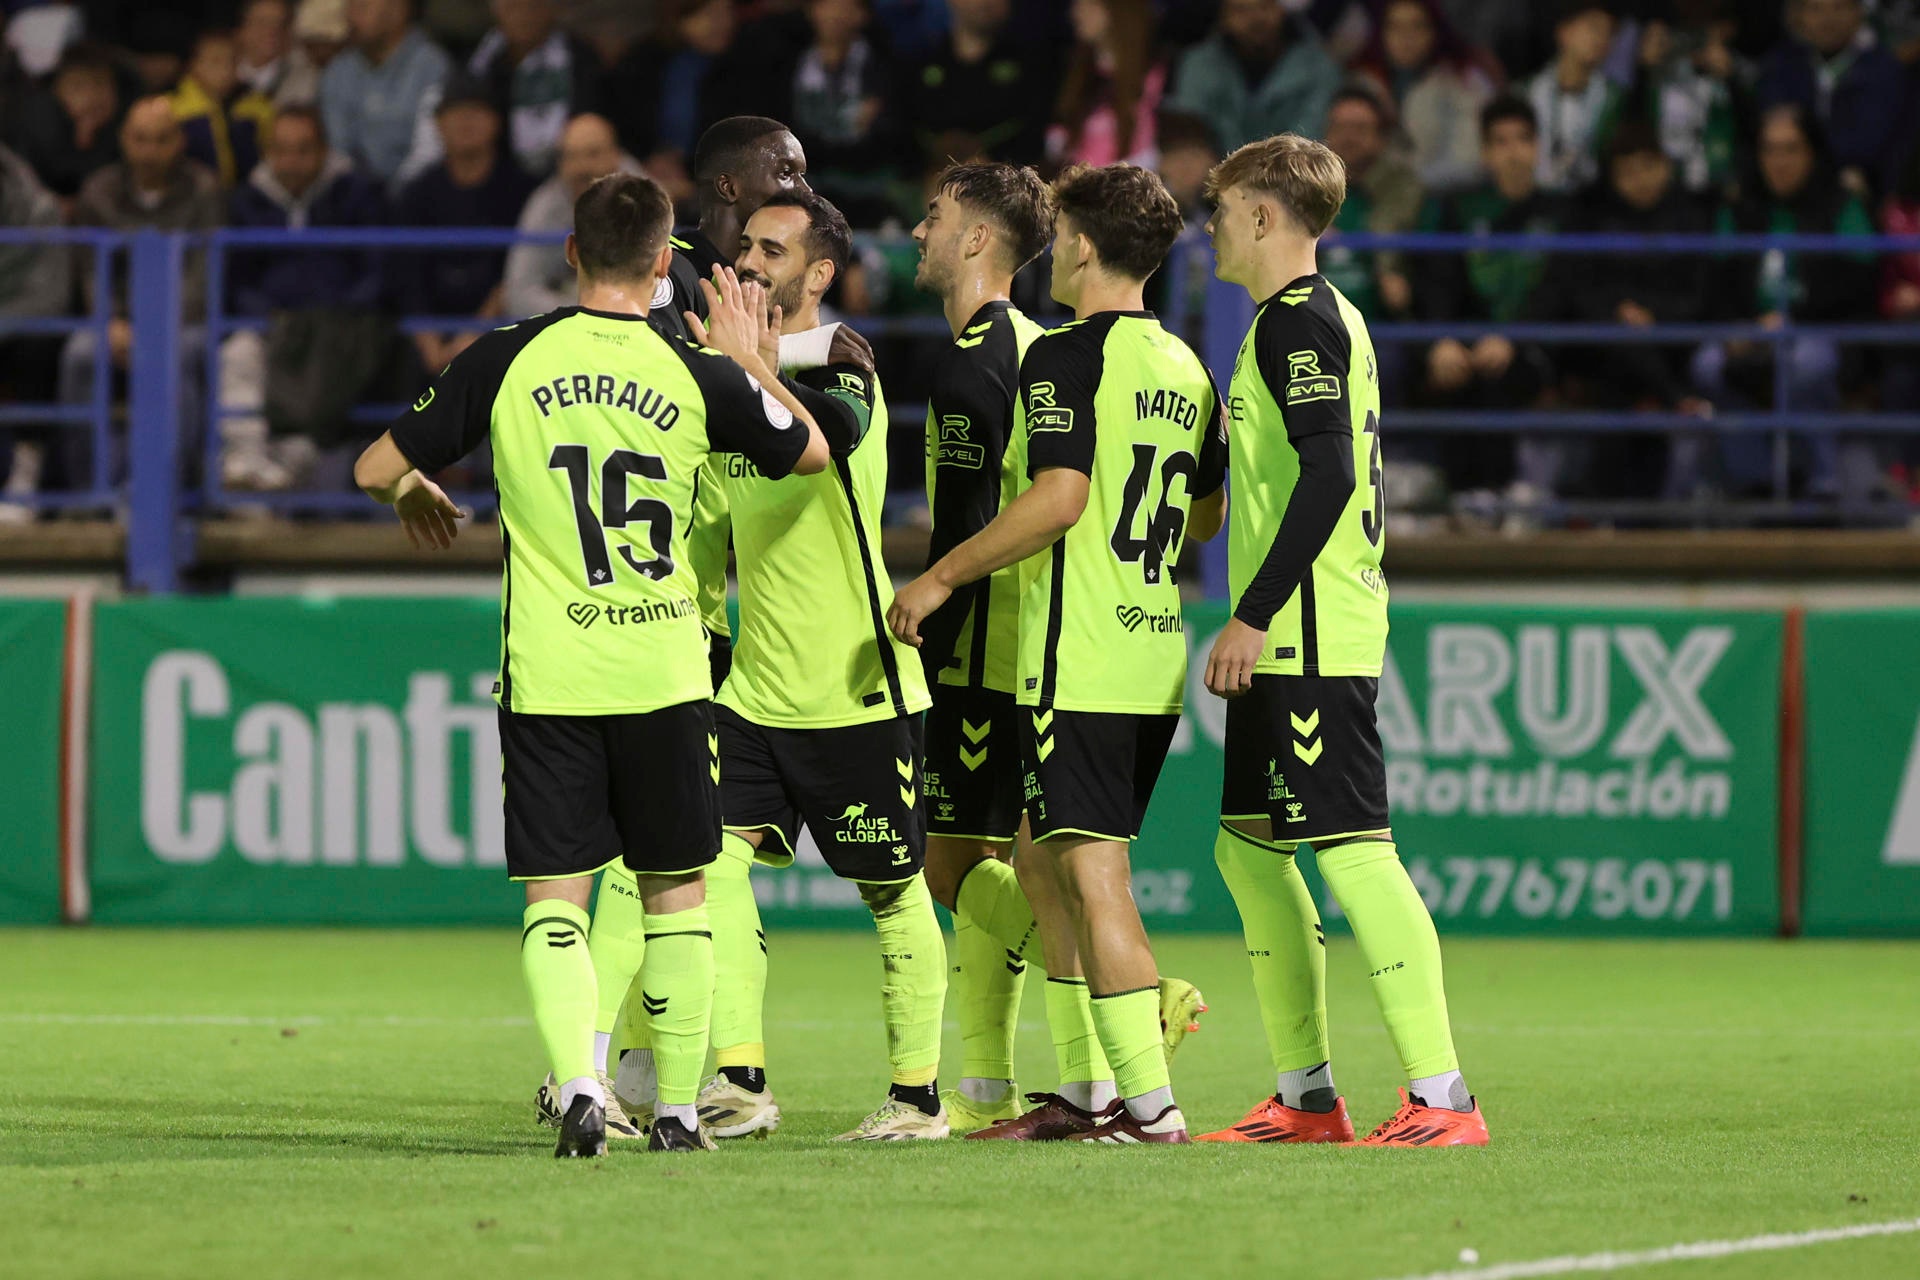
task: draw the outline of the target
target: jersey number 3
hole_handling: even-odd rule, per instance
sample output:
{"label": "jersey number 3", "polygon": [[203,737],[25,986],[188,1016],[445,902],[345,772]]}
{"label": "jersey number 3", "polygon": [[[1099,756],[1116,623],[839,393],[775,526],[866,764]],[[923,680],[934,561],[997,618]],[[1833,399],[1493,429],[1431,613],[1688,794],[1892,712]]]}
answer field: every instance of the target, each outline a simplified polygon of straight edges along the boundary
{"label": "jersey number 3", "polygon": [[[1111,550],[1122,563],[1141,563],[1145,584],[1160,584],[1167,556],[1176,551],[1184,531],[1186,510],[1172,501],[1171,492],[1176,478],[1190,486],[1197,469],[1196,458],[1186,451],[1170,451],[1159,467],[1160,491],[1157,509],[1145,504],[1155,469],[1158,450],[1154,444],[1133,444],[1133,467],[1126,482],[1119,517],[1110,539]],[[1146,522],[1144,533],[1139,539],[1133,536],[1134,527],[1144,509]]]}
{"label": "jersey number 3", "polygon": [[672,508],[665,502],[651,497],[627,502],[627,477],[634,476],[663,482],[668,477],[662,458],[621,449],[610,453],[600,467],[601,512],[594,513],[590,488],[590,453],[585,445],[565,444],[554,446],[548,468],[566,472],[584,562],[586,586],[593,589],[608,586],[614,579],[606,531],[625,529],[634,523],[647,525],[647,541],[653,554],[649,560],[638,557],[632,544],[623,541],[617,549],[629,568],[649,579],[660,580],[672,575],[671,539],[674,523]]}

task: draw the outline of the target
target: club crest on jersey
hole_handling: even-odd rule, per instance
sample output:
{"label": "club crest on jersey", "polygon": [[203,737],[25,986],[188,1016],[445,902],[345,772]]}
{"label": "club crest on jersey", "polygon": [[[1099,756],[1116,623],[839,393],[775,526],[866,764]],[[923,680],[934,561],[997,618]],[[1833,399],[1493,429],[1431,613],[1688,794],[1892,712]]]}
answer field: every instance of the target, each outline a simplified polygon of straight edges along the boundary
{"label": "club crest on jersey", "polygon": [[1055,384],[1049,381],[1035,382],[1027,388],[1026,397],[1030,434],[1045,431],[1071,431],[1074,420],[1074,411],[1070,408],[1062,408],[1055,403],[1057,392]]}
{"label": "club crest on jersey", "polygon": [[1317,401],[1339,399],[1341,394],[1339,379],[1322,373],[1319,366],[1319,353],[1310,349],[1288,353],[1289,378],[1284,398],[1289,406]]}
{"label": "club crest on jersey", "polygon": [[657,280],[650,302],[649,311],[669,306],[673,300],[674,288],[671,277],[662,277]]}

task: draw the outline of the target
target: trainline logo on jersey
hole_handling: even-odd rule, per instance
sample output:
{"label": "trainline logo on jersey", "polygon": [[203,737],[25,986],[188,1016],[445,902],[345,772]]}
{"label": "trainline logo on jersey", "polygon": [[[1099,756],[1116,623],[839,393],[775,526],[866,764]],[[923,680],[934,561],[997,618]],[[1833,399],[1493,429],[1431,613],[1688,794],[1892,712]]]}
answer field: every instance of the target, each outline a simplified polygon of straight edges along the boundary
{"label": "trainline logo on jersey", "polygon": [[654,622],[693,616],[698,610],[690,599],[680,598],[669,602],[653,602],[637,606],[603,606],[582,602],[569,603],[566,611],[570,620],[583,630],[587,630],[602,618],[611,626],[641,625]]}
{"label": "trainline logo on jersey", "polygon": [[[229,847],[247,862],[263,865],[399,867],[411,856],[441,868],[505,866],[496,709],[490,698],[494,671],[458,677],[445,671],[415,671],[407,677],[404,704],[323,701],[308,707],[270,700],[241,703],[222,659],[202,650],[160,652],[146,668],[141,694],[140,823],[146,845],[161,862],[184,865],[208,864]],[[456,680],[465,681],[467,701],[454,700]]]}
{"label": "trainline logo on jersey", "polygon": [[1179,611],[1150,612],[1137,605],[1116,606],[1115,613],[1116,619],[1127,632],[1134,633],[1144,626],[1148,632],[1184,634],[1184,618]]}

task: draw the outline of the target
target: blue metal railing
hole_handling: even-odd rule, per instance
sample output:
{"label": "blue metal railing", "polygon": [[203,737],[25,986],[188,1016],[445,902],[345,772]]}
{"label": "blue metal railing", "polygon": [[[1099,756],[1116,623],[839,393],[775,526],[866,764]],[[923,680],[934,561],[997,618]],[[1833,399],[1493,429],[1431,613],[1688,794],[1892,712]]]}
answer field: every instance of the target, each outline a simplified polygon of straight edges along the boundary
{"label": "blue metal railing", "polygon": [[[172,590],[191,555],[189,511],[219,509],[237,498],[220,487],[221,423],[258,410],[220,404],[220,346],[230,334],[266,327],[265,317],[230,314],[225,295],[233,251],[371,250],[402,251],[498,249],[524,243],[557,246],[565,237],[497,229],[326,228],[301,230],[225,229],[200,235],[72,229],[0,228],[0,245],[24,243],[91,254],[95,284],[83,315],[0,318],[0,335],[90,335],[95,354],[84,402],[0,405],[0,425],[42,425],[91,431],[91,468],[83,487],[38,498],[42,507],[110,507],[124,502],[129,513],[128,579],[136,588]],[[1750,432],[1920,432],[1920,414],[1800,413],[1787,407],[1787,361],[1776,360],[1775,406],[1700,419],[1689,415],[1538,410],[1463,413],[1394,410],[1392,427],[1410,432],[1601,433],[1629,431]],[[1920,252],[1920,236],[1752,235],[1592,236],[1350,234],[1329,241],[1329,248],[1360,252],[1394,250],[1411,253],[1688,254],[1716,257],[1773,252],[1862,256]],[[1806,335],[1857,346],[1920,346],[1920,326],[1908,324],[1804,324],[1787,317],[1776,329],[1750,324],[1669,325],[1381,323],[1372,327],[1379,343],[1417,343],[1490,334],[1542,344],[1685,344],[1734,341],[1781,344]],[[1230,369],[1253,309],[1246,292],[1210,278],[1197,308],[1179,287],[1166,318],[1184,333],[1201,326],[1205,352],[1216,371]],[[113,313],[113,267],[126,254],[134,343],[127,393],[128,476],[115,475],[113,371],[106,352]],[[186,254],[204,249],[208,303],[205,369],[188,368],[181,311]],[[205,432],[198,484],[184,482],[181,392],[186,377],[203,378]],[[861,318],[860,327],[871,338],[946,335],[945,321],[933,316]],[[363,502],[355,493],[245,495],[268,506],[311,511],[358,510]],[[454,331],[486,324],[471,317],[410,317],[397,321],[400,332]],[[1197,273],[1189,254],[1206,251],[1205,239],[1189,238],[1167,270],[1182,282]],[[924,405],[891,405],[898,429],[917,431]],[[371,426],[392,417],[400,405],[362,405],[354,418]],[[490,494],[463,495],[484,508]]]}

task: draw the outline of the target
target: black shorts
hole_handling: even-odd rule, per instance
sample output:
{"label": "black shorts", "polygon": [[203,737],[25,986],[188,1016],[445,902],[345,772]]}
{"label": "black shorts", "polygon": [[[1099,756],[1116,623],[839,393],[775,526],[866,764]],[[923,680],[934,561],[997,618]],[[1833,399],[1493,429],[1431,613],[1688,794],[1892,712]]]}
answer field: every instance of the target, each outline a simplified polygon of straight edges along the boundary
{"label": "black shorts", "polygon": [[505,854],[510,877],[516,880],[556,879],[591,874],[619,860],[637,874],[681,874],[710,864],[720,851],[720,807],[712,703],[704,699],[645,713],[586,716],[542,715],[499,710],[505,826]]}
{"label": "black shorts", "polygon": [[1270,819],[1274,841],[1319,843],[1344,837],[1380,833],[1390,829],[1385,771],[1375,712],[1377,678],[1255,675],[1248,693],[1227,701],[1221,815],[1227,819]]}
{"label": "black shorts", "polygon": [[925,795],[928,834],[1008,843],[1015,838],[1022,812],[1022,775],[1016,704],[1012,694],[981,688],[935,685],[932,690],[933,704],[926,717]]}
{"label": "black shorts", "polygon": [[733,830],[760,830],[772,837],[762,843],[761,859],[780,866],[792,862],[802,823],[811,831],[829,867],[844,879],[874,883],[896,883],[912,879],[924,866],[925,828],[920,802],[922,717],[915,715],[835,728],[795,729],[757,725],[726,706],[715,706],[722,763],[721,792],[725,826]]}
{"label": "black shorts", "polygon": [[709,632],[709,655],[711,682],[716,696],[731,670],[733,651],[733,644],[730,636],[726,634]]}
{"label": "black shorts", "polygon": [[1024,800],[1033,840],[1071,834],[1124,841],[1137,837],[1180,717],[1176,714],[1157,715],[1069,711],[1025,706],[1018,707],[1022,749]]}

